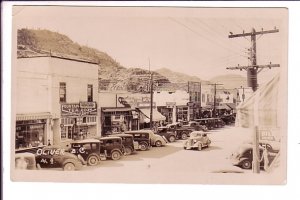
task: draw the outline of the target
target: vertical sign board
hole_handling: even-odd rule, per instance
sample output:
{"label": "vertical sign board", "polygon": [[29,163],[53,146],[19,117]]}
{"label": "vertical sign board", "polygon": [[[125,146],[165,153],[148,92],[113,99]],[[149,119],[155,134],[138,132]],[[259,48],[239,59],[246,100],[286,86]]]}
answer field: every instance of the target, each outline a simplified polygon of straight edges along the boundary
{"label": "vertical sign board", "polygon": [[262,129],[260,130],[259,131],[259,136],[260,140],[262,140],[275,141],[275,138],[273,134],[272,135],[272,130],[268,129]]}

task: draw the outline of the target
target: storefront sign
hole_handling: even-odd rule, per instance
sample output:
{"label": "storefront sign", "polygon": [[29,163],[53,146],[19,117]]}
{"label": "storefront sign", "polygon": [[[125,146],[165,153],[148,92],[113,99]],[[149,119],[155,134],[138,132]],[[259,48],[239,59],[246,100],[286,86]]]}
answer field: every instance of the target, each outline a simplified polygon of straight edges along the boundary
{"label": "storefront sign", "polygon": [[261,130],[259,131],[260,139],[263,140],[274,141],[275,139],[275,138],[272,133],[272,131],[268,130]]}
{"label": "storefront sign", "polygon": [[[151,103],[149,102],[140,102],[136,105],[138,105],[138,108],[150,108]],[[156,103],[154,101],[152,105],[154,107],[156,107]]]}
{"label": "storefront sign", "polygon": [[79,116],[80,114],[80,109],[79,104],[62,104],[61,107],[61,112],[62,116]]}
{"label": "storefront sign", "polygon": [[62,104],[61,107],[61,115],[64,116],[75,116],[92,115],[97,115],[97,111],[96,102],[81,102],[78,104]]}
{"label": "storefront sign", "polygon": [[44,127],[44,125],[42,124],[36,124],[32,125],[29,125],[29,128],[32,129],[43,129]]}
{"label": "storefront sign", "polygon": [[83,109],[96,109],[97,107],[96,102],[80,102],[79,105],[80,108]]}
{"label": "storefront sign", "polygon": [[175,107],[176,106],[176,102],[166,102],[166,106],[169,108]]}

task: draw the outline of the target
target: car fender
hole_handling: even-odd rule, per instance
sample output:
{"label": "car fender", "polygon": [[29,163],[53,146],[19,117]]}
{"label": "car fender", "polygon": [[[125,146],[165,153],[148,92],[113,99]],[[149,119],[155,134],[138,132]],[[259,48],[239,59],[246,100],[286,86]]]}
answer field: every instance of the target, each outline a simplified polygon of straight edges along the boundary
{"label": "car fender", "polygon": [[118,151],[122,156],[123,154],[121,150],[116,148],[117,149],[112,149],[110,154],[111,154],[116,151]]}
{"label": "car fender", "polygon": [[198,141],[194,143],[193,146],[199,146],[200,143],[203,147],[203,143],[200,141]]}
{"label": "car fender", "polygon": [[87,159],[91,156],[96,156],[99,162],[101,160],[99,155],[95,153],[91,153],[87,158]]}
{"label": "car fender", "polygon": [[239,164],[243,162],[245,160],[250,160],[251,162],[251,159],[250,158],[242,157],[243,158],[239,158],[239,162],[240,160]]}
{"label": "car fender", "polygon": [[76,169],[78,169],[82,168],[82,165],[79,159],[77,160],[70,158],[67,159],[62,162],[62,166],[61,166],[62,168],[65,164],[70,163],[74,164]]}

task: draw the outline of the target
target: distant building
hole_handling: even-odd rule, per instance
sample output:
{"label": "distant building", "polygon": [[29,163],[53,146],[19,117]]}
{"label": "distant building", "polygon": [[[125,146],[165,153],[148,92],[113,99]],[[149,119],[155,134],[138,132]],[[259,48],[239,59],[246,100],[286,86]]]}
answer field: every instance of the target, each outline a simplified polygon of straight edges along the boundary
{"label": "distant building", "polygon": [[81,60],[64,58],[56,56],[44,56],[38,57],[18,58],[14,64],[15,75],[16,74],[14,99],[16,118],[16,140],[15,147],[19,150],[50,144],[65,145],[74,139],[77,139],[80,131],[87,137],[98,135],[98,127],[97,123],[98,119],[97,112],[98,88],[98,64]]}
{"label": "distant building", "polygon": [[156,103],[157,109],[160,113],[166,117],[166,122],[170,123],[178,121],[185,121],[189,120],[189,109],[188,105],[189,99],[189,93],[183,90],[177,90],[173,92],[169,91],[155,91],[153,97],[154,95],[154,100]]}

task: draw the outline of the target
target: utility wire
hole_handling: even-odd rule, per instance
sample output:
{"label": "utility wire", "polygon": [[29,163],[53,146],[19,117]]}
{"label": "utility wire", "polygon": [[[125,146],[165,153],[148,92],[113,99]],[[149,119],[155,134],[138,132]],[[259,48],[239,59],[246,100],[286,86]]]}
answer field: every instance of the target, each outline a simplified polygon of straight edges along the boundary
{"label": "utility wire", "polygon": [[169,18],[173,21],[181,26],[182,26],[189,30],[195,34],[203,38],[204,38],[214,44],[220,47],[221,47],[226,50],[233,52],[242,56],[244,56],[240,54],[240,52],[233,50],[232,49],[227,47],[228,46],[222,46],[224,45],[220,44],[214,40],[203,35],[191,28],[185,24],[173,18]]}

